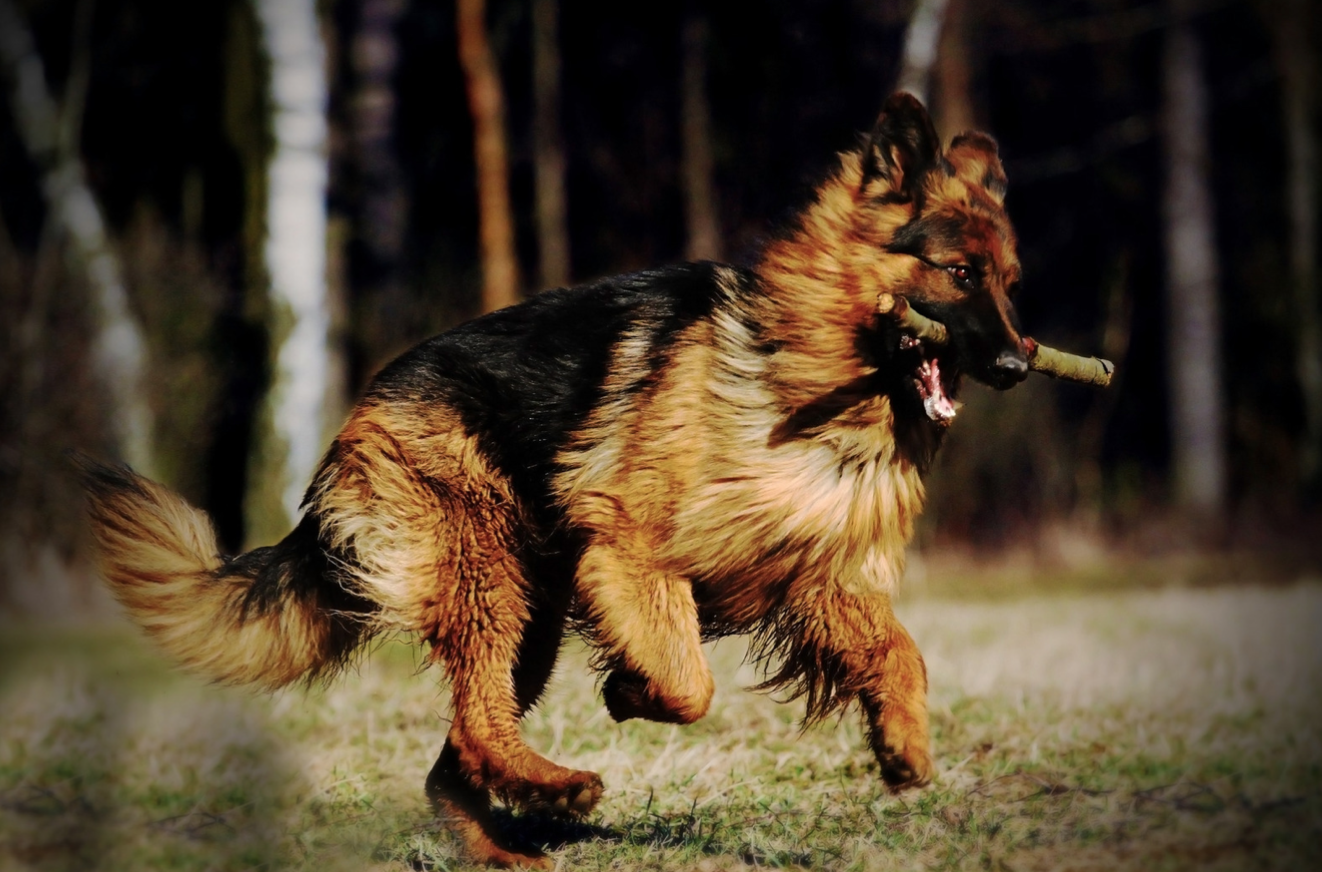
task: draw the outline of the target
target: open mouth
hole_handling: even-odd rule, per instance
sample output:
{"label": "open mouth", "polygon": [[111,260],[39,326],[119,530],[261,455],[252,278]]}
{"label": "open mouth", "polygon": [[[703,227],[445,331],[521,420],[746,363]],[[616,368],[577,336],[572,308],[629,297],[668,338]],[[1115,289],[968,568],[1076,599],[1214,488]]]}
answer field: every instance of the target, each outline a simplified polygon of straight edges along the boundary
{"label": "open mouth", "polygon": [[900,338],[900,347],[902,351],[917,353],[919,359],[910,376],[915,390],[929,419],[942,426],[947,426],[956,416],[959,406],[952,396],[953,371],[943,373],[940,359],[920,341],[904,334]]}

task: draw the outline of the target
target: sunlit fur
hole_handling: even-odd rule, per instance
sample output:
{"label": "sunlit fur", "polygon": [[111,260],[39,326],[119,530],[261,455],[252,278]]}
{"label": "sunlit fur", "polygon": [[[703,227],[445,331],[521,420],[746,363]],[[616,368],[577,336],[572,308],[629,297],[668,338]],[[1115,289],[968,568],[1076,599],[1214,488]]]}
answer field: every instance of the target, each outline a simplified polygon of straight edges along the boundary
{"label": "sunlit fur", "polygon": [[[477,860],[503,865],[547,863],[538,850],[509,843],[491,823],[492,797],[525,809],[581,816],[591,810],[603,790],[597,775],[563,768],[533,752],[519,736],[519,720],[543,692],[566,629],[578,630],[594,647],[610,714],[687,724],[705,715],[715,690],[701,641],[732,632],[751,632],[770,687],[806,697],[809,720],[857,701],[884,779],[897,790],[931,779],[923,658],[890,607],[924,495],[922,479],[942,436],[912,393],[912,360],[876,310],[880,293],[897,293],[949,324],[953,344],[943,365],[1004,387],[1012,383],[992,362],[1022,353],[1009,296],[1018,278],[1014,236],[1001,205],[1006,183],[992,141],[978,133],[958,137],[944,153],[920,104],[897,94],[867,141],[843,156],[810,205],[746,267],[697,264],[607,279],[578,289],[552,291],[423,343],[380,372],[333,443],[308,491],[300,527],[280,544],[233,558],[220,558],[208,520],[167,491],[129,472],[88,463],[86,473],[105,574],[126,609],[177,658],[218,680],[275,685],[330,672],[379,629],[406,629],[427,643],[451,683],[454,713],[447,742],[427,780],[427,792]],[[976,289],[952,280],[953,263],[976,267]]]}
{"label": "sunlit fur", "polygon": [[[276,688],[298,680],[315,680],[334,673],[347,661],[363,639],[358,619],[343,619],[339,610],[348,600],[340,590],[285,592],[287,599],[272,609],[252,599],[253,577],[246,564],[221,558],[211,520],[174,493],[127,470],[81,461],[91,520],[98,541],[101,571],[118,600],[157,643],[187,666],[219,682]],[[282,586],[296,569],[276,561],[263,561],[268,580],[274,586]],[[260,558],[272,549],[252,553]]]}

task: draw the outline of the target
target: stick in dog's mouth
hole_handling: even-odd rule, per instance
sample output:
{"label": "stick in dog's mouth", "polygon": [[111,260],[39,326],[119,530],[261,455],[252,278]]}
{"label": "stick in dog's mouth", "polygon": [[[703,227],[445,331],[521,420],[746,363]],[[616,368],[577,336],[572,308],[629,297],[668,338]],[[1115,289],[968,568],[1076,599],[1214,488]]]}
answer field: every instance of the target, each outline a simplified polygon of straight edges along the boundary
{"label": "stick in dog's mouth", "polygon": [[[1111,361],[1095,357],[1087,357],[1076,355],[1043,345],[1028,337],[1023,337],[1030,370],[1068,381],[1102,387],[1109,386],[1115,367]],[[883,292],[878,299],[878,313],[891,319],[907,334],[920,341],[936,346],[943,346],[949,343],[949,333],[944,325],[915,311],[904,297]]]}

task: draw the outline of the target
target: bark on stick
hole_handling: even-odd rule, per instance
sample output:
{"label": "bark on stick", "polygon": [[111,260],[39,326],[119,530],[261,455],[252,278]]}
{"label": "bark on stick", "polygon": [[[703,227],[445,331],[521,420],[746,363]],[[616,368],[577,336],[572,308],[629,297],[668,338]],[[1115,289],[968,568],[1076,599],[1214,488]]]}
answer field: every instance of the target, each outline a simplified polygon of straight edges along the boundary
{"label": "bark on stick", "polygon": [[[1109,385],[1115,368],[1111,361],[1095,357],[1087,357],[1076,355],[1043,345],[1026,336],[1024,340],[1030,370],[1067,381],[1104,387]],[[878,303],[878,313],[894,321],[905,332],[922,341],[939,346],[949,344],[949,333],[944,325],[923,315],[912,308],[904,297],[882,293]]]}

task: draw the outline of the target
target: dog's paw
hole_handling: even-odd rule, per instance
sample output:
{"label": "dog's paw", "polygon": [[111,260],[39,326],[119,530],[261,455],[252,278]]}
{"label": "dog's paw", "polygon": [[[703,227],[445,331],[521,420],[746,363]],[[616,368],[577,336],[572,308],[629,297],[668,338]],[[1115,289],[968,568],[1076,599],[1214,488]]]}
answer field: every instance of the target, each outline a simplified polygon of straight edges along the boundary
{"label": "dog's paw", "polygon": [[538,783],[527,783],[503,792],[507,801],[527,811],[546,813],[562,817],[579,818],[587,816],[595,807],[604,792],[602,780],[595,772],[568,770],[566,776]]}
{"label": "dog's paw", "polygon": [[602,693],[608,712],[616,722],[621,722],[634,718],[655,719],[648,716],[656,714],[648,696],[648,686],[645,678],[634,672],[618,669],[608,675],[602,689]]}
{"label": "dog's paw", "polygon": [[659,723],[690,724],[704,716],[709,707],[713,689],[710,683],[695,682],[693,686],[668,695],[660,692],[642,674],[626,669],[616,669],[608,675],[602,690],[603,699],[612,718],[618,722],[639,718]]}
{"label": "dog's paw", "polygon": [[882,779],[891,791],[896,792],[929,784],[935,773],[935,765],[929,752],[924,748],[910,746],[898,751],[889,747],[879,750],[877,756],[880,766]]}
{"label": "dog's paw", "polygon": [[578,818],[587,816],[596,806],[605,790],[602,781],[594,772],[579,772],[576,779],[555,797],[550,806],[551,811],[558,815]]}

